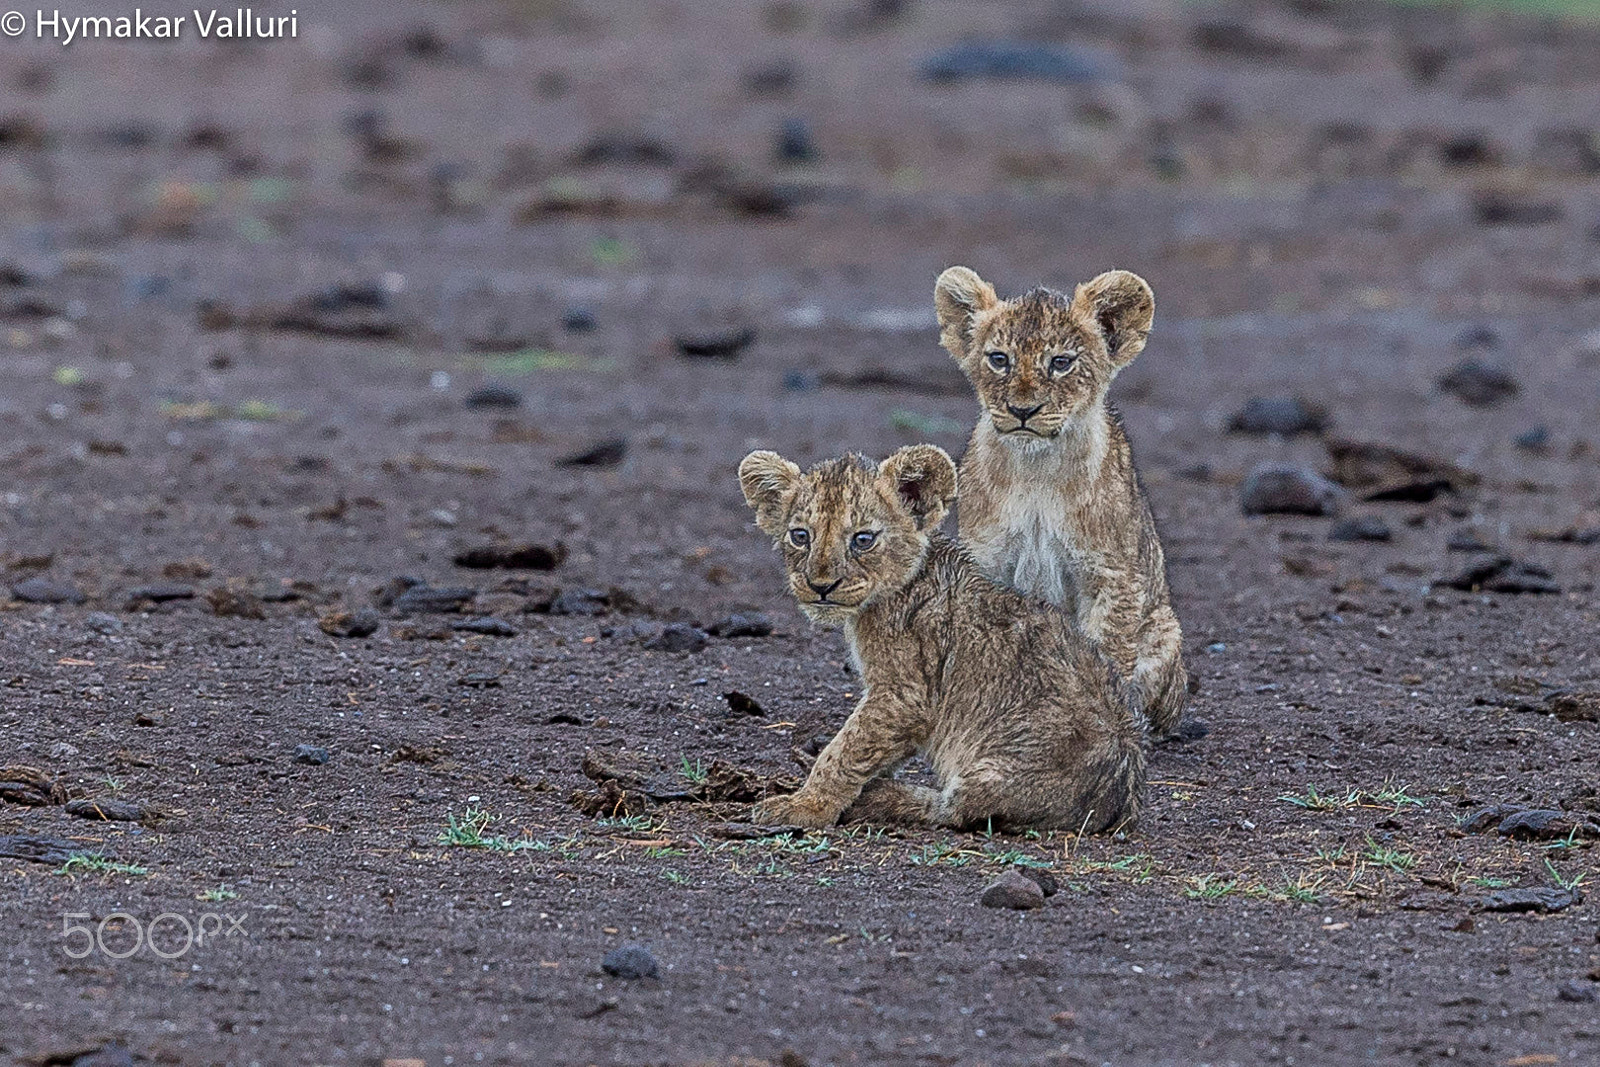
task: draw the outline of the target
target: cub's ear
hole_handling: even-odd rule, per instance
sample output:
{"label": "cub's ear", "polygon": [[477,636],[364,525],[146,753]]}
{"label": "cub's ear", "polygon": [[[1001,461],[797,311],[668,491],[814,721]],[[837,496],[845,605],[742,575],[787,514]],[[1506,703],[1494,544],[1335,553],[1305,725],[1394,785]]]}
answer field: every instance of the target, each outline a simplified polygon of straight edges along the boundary
{"label": "cub's ear", "polygon": [[1154,298],[1152,288],[1139,275],[1123,270],[1112,270],[1104,273],[1077,287],[1072,304],[1072,311],[1101,331],[1114,368],[1119,370],[1133,360],[1143,349],[1153,322]]}
{"label": "cub's ear", "polygon": [[957,496],[957,472],[954,462],[944,450],[931,444],[919,444],[902,448],[885,459],[879,466],[880,477],[889,483],[889,487],[903,508],[911,515],[920,530],[937,528]]}
{"label": "cub's ear", "polygon": [[782,533],[786,516],[785,506],[799,481],[801,474],[799,467],[774,452],[762,450],[751,452],[741,462],[738,473],[742,491],[749,506],[756,511],[756,521],[759,528],[776,538]]}
{"label": "cub's ear", "polygon": [[941,334],[940,339],[942,346],[960,362],[966,358],[973,334],[975,319],[978,314],[995,306],[999,302],[993,287],[972,270],[963,266],[947,268],[937,279],[935,291],[935,306]]}

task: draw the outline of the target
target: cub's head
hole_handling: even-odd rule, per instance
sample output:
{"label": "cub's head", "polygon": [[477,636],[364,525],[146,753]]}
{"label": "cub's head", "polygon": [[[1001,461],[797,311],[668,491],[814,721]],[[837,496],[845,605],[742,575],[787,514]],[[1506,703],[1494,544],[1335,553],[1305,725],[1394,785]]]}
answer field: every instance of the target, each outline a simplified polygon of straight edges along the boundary
{"label": "cub's head", "polygon": [[956,498],[956,469],[949,455],[935,445],[921,444],[900,449],[879,464],[857,454],[824,461],[807,472],[771,451],[752,451],[739,465],[739,478],[746,501],[755,512],[757,525],[775,539],[784,556],[790,591],[811,620],[839,624],[878,597],[902,588],[921,568],[930,535]]}
{"label": "cub's head", "polygon": [[1114,269],[1078,286],[1072,297],[1040,287],[1017,298],[1001,301],[991,286],[970,269],[957,266],[943,271],[936,284],[935,301],[942,343],[973,383],[989,423],[1003,438],[1021,443],[1054,439],[1084,414],[1101,403],[1115,375],[1142,351],[1153,320],[1154,300],[1150,285],[1133,273]]}

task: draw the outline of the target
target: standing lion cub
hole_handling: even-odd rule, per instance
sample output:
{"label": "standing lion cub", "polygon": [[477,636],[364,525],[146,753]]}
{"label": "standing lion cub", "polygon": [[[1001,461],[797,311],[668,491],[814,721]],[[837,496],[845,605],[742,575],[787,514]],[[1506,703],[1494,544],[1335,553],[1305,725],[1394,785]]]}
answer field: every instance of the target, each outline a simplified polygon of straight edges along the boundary
{"label": "standing lion cub", "polygon": [[[1143,725],[1114,671],[1064,614],[989,581],[963,549],[936,530],[956,494],[956,470],[948,454],[930,444],[903,448],[879,464],[855,455],[823,462],[807,472],[769,450],[750,453],[739,466],[740,485],[761,529],[775,538],[784,555],[790,591],[813,621],[842,625],[864,683],[859,705],[817,759],[804,786],[793,795],[767,799],[755,813],[760,820],[823,828],[841,819],[906,825],[1099,830],[1135,822],[1144,782]],[[920,751],[932,762],[939,788],[907,784],[888,775]]]}
{"label": "standing lion cub", "polygon": [[989,284],[967,267],[950,267],[937,279],[935,298],[942,343],[972,382],[983,407],[961,467],[960,537],[987,575],[1026,594],[1039,597],[1069,611],[1127,677],[1155,735],[1172,734],[1188,694],[1180,627],[1170,602],[1163,551],[1120,417],[1105,399],[1112,379],[1143,350],[1154,315],[1154,293],[1141,277],[1126,271],[1109,271],[1080,286],[1071,297],[1042,287],[1002,302]]}

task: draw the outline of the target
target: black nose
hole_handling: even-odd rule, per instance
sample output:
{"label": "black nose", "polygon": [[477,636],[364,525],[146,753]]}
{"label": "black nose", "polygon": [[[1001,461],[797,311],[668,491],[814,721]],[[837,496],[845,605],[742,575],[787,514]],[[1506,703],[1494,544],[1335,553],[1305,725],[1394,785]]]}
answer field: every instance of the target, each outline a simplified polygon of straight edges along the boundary
{"label": "black nose", "polygon": [[813,592],[821,599],[826,599],[829,594],[842,582],[842,577],[825,586],[817,583],[808,579],[808,584]]}
{"label": "black nose", "polygon": [[1008,404],[1006,409],[1021,423],[1025,423],[1031,417],[1039,412],[1043,408],[1043,404],[1036,405],[1030,408],[1025,409],[1014,405]]}

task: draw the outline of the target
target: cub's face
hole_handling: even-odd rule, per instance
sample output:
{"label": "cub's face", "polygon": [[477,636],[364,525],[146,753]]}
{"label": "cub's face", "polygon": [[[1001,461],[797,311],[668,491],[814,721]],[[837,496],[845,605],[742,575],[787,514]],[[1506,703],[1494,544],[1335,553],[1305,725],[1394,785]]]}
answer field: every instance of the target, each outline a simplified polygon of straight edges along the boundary
{"label": "cub's face", "polygon": [[1153,319],[1153,294],[1142,278],[1125,271],[1110,271],[1077,288],[1072,297],[1040,287],[1012,300],[999,301],[993,288],[967,267],[946,269],[936,284],[935,300],[943,343],[974,385],[989,425],[1003,438],[1021,445],[1054,440],[1102,402],[1113,379],[1142,349]]}
{"label": "cub's face", "polygon": [[770,451],[751,452],[742,462],[738,474],[747,503],[755,510],[757,526],[773,537],[784,556],[789,590],[809,618],[821,623],[840,624],[878,597],[902,588],[920,570],[930,531],[936,528],[956,497],[956,469],[948,454],[933,445],[914,445],[898,451],[879,464],[857,454],[825,461],[806,471]]}

